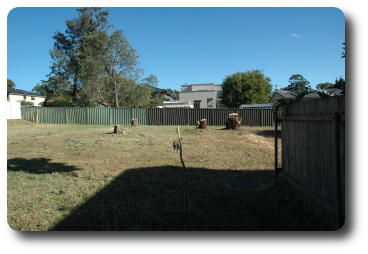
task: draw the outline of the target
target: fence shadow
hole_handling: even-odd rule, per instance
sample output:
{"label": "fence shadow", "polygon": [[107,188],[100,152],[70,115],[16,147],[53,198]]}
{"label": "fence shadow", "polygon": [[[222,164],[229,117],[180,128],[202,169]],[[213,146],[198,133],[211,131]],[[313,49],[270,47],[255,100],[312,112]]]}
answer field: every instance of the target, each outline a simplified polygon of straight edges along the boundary
{"label": "fence shadow", "polygon": [[23,171],[28,173],[37,174],[48,174],[60,172],[69,172],[73,171],[80,170],[79,168],[61,163],[50,162],[50,159],[46,158],[36,158],[32,159],[18,158],[11,158],[13,159],[8,159],[7,164],[7,169],[10,171]]}
{"label": "fence shadow", "polygon": [[328,229],[302,208],[298,202],[287,197],[280,186],[273,186],[274,172],[270,170],[240,171],[230,170],[212,170],[204,168],[187,168],[187,182],[186,189],[187,193],[186,212],[183,216],[184,204],[184,192],[183,169],[179,167],[164,166],[158,167],[137,168],[126,170],[105,187],[80,206],[73,210],[70,215],[55,225],[51,230],[85,230],[92,231],[137,230],[141,231],[156,230],[194,230],[198,231],[217,230],[319,230]]}

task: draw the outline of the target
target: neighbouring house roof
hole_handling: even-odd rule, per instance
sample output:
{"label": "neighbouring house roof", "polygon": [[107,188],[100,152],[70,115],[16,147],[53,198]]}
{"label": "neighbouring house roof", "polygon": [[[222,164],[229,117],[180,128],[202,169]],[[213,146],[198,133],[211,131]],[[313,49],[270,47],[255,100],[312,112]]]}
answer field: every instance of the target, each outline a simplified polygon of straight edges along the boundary
{"label": "neighbouring house roof", "polygon": [[178,107],[193,108],[193,106],[190,101],[181,101],[175,100],[177,101],[164,101],[162,107],[165,108],[173,108]]}
{"label": "neighbouring house roof", "polygon": [[196,84],[185,84],[181,86],[205,86],[209,85],[222,86],[220,84],[208,83],[200,83]]}
{"label": "neighbouring house roof", "polygon": [[316,92],[311,92],[313,93],[309,93],[304,96],[303,99],[316,99],[323,98]]}
{"label": "neighbouring house roof", "polygon": [[180,93],[189,93],[204,92],[215,92],[219,90],[197,90],[195,91],[180,91]]}
{"label": "neighbouring house roof", "polygon": [[239,109],[272,109],[273,104],[269,103],[270,104],[244,104],[240,105]]}
{"label": "neighbouring house roof", "polygon": [[325,91],[332,96],[338,96],[343,95],[343,90],[338,88],[325,88],[327,89],[322,89],[322,91]]}
{"label": "neighbouring house roof", "polygon": [[294,92],[285,90],[278,90],[274,92],[272,96],[275,96],[273,95],[277,94],[281,96],[286,99],[291,99],[295,98],[296,94]]}
{"label": "neighbouring house roof", "polygon": [[30,92],[25,90],[10,88],[7,89],[7,94],[23,95],[34,96],[42,97],[46,97],[46,96],[35,93]]}

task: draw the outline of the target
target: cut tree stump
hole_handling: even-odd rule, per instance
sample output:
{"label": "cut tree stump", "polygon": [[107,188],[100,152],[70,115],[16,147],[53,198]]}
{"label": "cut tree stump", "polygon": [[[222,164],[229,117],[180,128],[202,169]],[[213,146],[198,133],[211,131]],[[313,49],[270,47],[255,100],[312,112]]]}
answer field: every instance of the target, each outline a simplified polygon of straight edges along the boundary
{"label": "cut tree stump", "polygon": [[241,119],[239,118],[238,113],[232,113],[228,115],[228,118],[226,122],[226,129],[231,129],[236,130],[240,128]]}
{"label": "cut tree stump", "polygon": [[115,124],[113,133],[116,134],[122,133],[125,134],[125,132],[122,126],[118,125],[116,125]]}
{"label": "cut tree stump", "polygon": [[131,119],[131,127],[136,127],[138,124],[138,120],[136,119]]}
{"label": "cut tree stump", "polygon": [[197,128],[202,129],[207,129],[207,119],[202,119],[198,121],[197,122]]}

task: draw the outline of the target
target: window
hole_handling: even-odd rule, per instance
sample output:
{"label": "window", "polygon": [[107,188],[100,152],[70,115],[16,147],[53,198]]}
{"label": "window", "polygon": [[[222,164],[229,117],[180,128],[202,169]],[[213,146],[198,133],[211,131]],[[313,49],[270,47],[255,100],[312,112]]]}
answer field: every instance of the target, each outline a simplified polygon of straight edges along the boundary
{"label": "window", "polygon": [[223,91],[222,90],[218,90],[217,93],[217,98],[222,98],[223,94]]}
{"label": "window", "polygon": [[194,103],[194,108],[200,108],[200,104],[201,100],[195,100]]}
{"label": "window", "polygon": [[31,100],[35,100],[35,96],[31,96]]}
{"label": "window", "polygon": [[213,100],[214,102],[213,98],[207,98],[207,108],[213,108]]}
{"label": "window", "polygon": [[23,99],[26,100],[27,98],[27,96],[25,95],[23,95]]}

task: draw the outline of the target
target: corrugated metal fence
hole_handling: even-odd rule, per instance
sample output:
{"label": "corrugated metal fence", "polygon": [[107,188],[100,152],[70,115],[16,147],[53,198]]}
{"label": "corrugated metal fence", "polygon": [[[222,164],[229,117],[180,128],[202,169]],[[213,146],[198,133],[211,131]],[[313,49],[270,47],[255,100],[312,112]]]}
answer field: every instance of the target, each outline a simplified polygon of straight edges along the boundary
{"label": "corrugated metal fence", "polygon": [[209,125],[214,125],[221,126],[225,124],[228,114],[237,112],[242,120],[242,125],[251,126],[273,126],[273,113],[272,109],[194,109],[172,108],[107,108],[99,107],[93,108],[85,107],[81,108],[75,107],[31,107],[21,107],[22,119],[44,123],[57,124],[77,124],[100,125],[125,125],[129,124],[132,118],[137,118],[140,125],[195,125],[197,121],[203,118],[207,119]]}
{"label": "corrugated metal fence", "polygon": [[283,165],[280,174],[281,177],[301,191],[304,195],[301,199],[306,203],[309,208],[320,215],[324,221],[329,223],[332,227],[337,228],[342,225],[344,217],[344,176],[345,154],[344,146],[345,136],[345,104],[343,96],[329,98],[295,103],[284,107],[282,117],[282,161]]}

